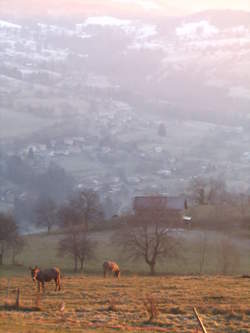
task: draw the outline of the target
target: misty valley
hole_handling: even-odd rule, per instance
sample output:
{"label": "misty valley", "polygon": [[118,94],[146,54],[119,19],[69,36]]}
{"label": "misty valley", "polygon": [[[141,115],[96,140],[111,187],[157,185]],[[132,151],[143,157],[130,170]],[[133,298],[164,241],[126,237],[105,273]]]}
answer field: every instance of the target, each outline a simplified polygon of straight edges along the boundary
{"label": "misty valley", "polygon": [[0,5],[0,333],[133,332],[250,333],[250,87],[250,4],[243,0],[174,0],[1,0]]}
{"label": "misty valley", "polygon": [[[250,54],[250,17],[247,12],[225,11],[224,20],[220,20],[220,12],[210,11],[183,17],[126,19],[103,15],[71,19],[60,18],[24,19],[8,21],[8,17],[0,21],[1,136],[0,149],[1,207],[7,210],[16,206],[18,201],[34,199],[47,191],[60,202],[73,189],[92,188],[100,194],[102,202],[110,204],[108,217],[131,209],[133,198],[138,195],[153,194],[178,195],[185,192],[189,183],[194,177],[223,178],[230,190],[237,193],[249,191],[250,136],[249,131],[250,118],[249,105],[250,78],[246,70]],[[53,168],[66,175],[65,186],[61,183],[52,187],[50,175],[41,186],[36,186],[42,176],[49,173]],[[32,175],[32,181],[24,181],[27,175]],[[26,220],[25,214],[20,218]]]}

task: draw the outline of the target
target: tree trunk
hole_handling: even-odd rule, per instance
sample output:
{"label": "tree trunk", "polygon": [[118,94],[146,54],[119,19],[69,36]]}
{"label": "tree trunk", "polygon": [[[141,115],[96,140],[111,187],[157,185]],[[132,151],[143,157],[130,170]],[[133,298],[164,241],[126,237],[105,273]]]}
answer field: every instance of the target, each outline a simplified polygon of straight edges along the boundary
{"label": "tree trunk", "polygon": [[4,241],[0,243],[0,266],[4,265],[3,264],[3,260],[5,249],[5,245]]}
{"label": "tree trunk", "polygon": [[80,271],[83,272],[83,269],[84,259],[80,259]]}
{"label": "tree trunk", "polygon": [[155,274],[155,263],[151,263],[149,264],[150,268],[150,273],[153,277]]}
{"label": "tree trunk", "polygon": [[16,259],[15,261],[16,257],[16,254],[14,250],[12,250],[12,265],[16,265]]}
{"label": "tree trunk", "polygon": [[205,232],[204,232],[201,240],[200,257],[199,274],[201,275],[203,274],[203,270],[205,265],[206,256],[207,244],[207,237]]}
{"label": "tree trunk", "polygon": [[78,260],[76,255],[74,258],[74,272],[77,272],[78,268]]}

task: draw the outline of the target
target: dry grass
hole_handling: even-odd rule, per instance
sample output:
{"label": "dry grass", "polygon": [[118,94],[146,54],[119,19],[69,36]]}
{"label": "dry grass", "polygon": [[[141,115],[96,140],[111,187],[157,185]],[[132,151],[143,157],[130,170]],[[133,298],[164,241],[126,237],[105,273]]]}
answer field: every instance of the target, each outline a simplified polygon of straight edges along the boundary
{"label": "dry grass", "polygon": [[[250,283],[248,279],[228,277],[176,277],[172,276],[162,277],[124,277],[120,280],[89,276],[63,277],[63,288],[61,292],[55,292],[53,283],[47,285],[45,295],[37,296],[36,286],[32,282],[29,276],[25,277],[11,278],[8,299],[9,304],[15,303],[16,295],[16,289],[20,287],[20,309],[10,311],[5,305],[8,280],[4,278],[0,279],[0,333],[11,332],[75,332],[109,332],[113,331],[136,332],[181,332],[192,333],[196,331],[197,323],[193,311],[193,306],[196,306],[209,333],[215,332],[234,333],[245,333],[250,332]],[[149,314],[145,307],[145,301],[149,296],[157,302],[157,315],[151,322],[147,322]],[[39,306],[40,311],[25,311],[26,307],[31,309]]]}
{"label": "dry grass", "polygon": [[146,311],[147,311],[149,318],[148,317],[148,322],[152,322],[154,320],[158,317],[158,310],[157,303],[154,297],[150,295],[147,295],[146,299],[144,301],[144,306]]}

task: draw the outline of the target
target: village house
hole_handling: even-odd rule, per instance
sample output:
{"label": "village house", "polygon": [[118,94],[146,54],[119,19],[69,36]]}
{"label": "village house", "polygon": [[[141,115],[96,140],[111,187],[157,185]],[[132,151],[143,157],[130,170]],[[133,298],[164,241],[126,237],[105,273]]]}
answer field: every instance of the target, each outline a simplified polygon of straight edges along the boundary
{"label": "village house", "polygon": [[177,223],[191,223],[191,217],[187,216],[185,212],[186,212],[188,208],[188,204],[187,200],[185,196],[165,196],[157,195],[155,196],[138,196],[134,198],[133,205],[133,209],[135,214],[143,214],[154,213],[165,217]]}

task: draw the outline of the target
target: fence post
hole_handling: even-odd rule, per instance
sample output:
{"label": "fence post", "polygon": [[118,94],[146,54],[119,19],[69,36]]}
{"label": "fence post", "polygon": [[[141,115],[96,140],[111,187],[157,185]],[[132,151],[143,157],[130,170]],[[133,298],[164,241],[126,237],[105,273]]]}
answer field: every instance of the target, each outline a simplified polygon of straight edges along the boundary
{"label": "fence post", "polygon": [[203,333],[208,333],[202,321],[202,320],[199,315],[195,307],[193,309],[196,317],[198,321],[199,325],[202,330]]}

